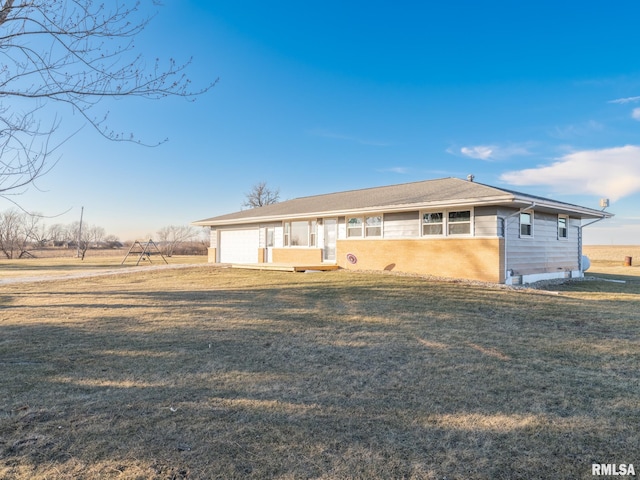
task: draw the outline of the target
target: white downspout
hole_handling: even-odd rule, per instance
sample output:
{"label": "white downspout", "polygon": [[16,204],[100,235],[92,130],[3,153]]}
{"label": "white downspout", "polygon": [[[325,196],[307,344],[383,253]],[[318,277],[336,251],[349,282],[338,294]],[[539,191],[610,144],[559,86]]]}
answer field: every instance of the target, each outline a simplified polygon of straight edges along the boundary
{"label": "white downspout", "polygon": [[603,216],[602,217],[595,220],[584,225],[581,225],[577,227],[579,231],[580,246],[580,250],[578,258],[578,263],[579,269],[583,274],[583,268],[582,270],[583,264],[582,258],[583,256],[582,250],[583,244],[583,228],[591,225],[603,220],[608,217]]}
{"label": "white downspout", "polygon": [[507,261],[508,255],[507,241],[508,237],[508,220],[517,215],[519,215],[527,210],[533,209],[537,203],[533,202],[532,201],[531,205],[522,208],[516,212],[506,217],[499,217],[503,223],[504,250],[504,274],[505,284],[511,284],[507,283],[507,279],[511,277],[508,274],[509,270]]}

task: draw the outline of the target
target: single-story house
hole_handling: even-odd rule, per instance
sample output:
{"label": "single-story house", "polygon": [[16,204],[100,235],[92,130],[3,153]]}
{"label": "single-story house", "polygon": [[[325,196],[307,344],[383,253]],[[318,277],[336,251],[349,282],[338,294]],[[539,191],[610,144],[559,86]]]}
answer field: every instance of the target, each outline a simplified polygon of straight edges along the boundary
{"label": "single-story house", "polygon": [[474,182],[471,176],[467,180],[446,178],[305,197],[197,221],[192,224],[211,227],[209,261],[215,263],[253,264],[266,262],[310,265],[335,264],[345,269],[384,270],[512,284],[556,278],[582,277],[582,231],[585,226],[613,215],[606,212]]}

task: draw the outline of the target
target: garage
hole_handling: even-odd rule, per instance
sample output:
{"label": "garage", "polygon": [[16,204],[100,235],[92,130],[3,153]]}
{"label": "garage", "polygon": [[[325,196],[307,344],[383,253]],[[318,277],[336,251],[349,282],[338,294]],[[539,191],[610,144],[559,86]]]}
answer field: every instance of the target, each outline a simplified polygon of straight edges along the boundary
{"label": "garage", "polygon": [[220,231],[219,246],[219,261],[222,263],[258,263],[259,231],[256,227],[251,229],[246,229],[224,230]]}

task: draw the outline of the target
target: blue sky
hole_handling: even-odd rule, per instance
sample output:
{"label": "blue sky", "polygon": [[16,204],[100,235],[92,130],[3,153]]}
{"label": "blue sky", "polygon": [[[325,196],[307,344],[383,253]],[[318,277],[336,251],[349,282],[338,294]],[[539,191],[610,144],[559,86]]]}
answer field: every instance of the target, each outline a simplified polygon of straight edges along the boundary
{"label": "blue sky", "polygon": [[[109,111],[109,125],[149,142],[170,138],[157,148],[109,142],[86,127],[60,147],[60,159],[50,173],[17,199],[24,208],[52,215],[71,209],[68,213],[47,223],[76,221],[84,205],[86,222],[100,225],[123,240],[151,236],[160,228],[239,210],[249,188],[260,180],[280,189],[281,199],[441,177],[475,175],[476,181],[597,208],[601,197],[609,197],[615,218],[587,228],[586,243],[637,244],[640,237],[640,33],[640,4],[636,2],[474,2],[285,2],[168,0],[136,42],[136,51],[149,58],[193,60],[188,72],[196,89],[218,78],[220,83],[193,103],[177,98],[154,101],[131,99],[101,103],[100,111]],[[54,106],[68,129],[77,128],[79,119],[64,107]],[[156,11],[149,0],[149,14]]]}

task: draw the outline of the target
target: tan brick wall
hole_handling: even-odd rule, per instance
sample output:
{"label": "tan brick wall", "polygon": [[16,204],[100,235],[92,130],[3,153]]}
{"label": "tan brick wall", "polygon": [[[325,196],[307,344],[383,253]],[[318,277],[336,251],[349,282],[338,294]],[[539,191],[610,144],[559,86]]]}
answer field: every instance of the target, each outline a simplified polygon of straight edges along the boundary
{"label": "tan brick wall", "polygon": [[[504,276],[502,248],[502,238],[476,238],[454,239],[441,239],[354,240],[337,240],[337,263],[344,269],[383,270],[423,274],[455,278],[461,278],[500,283],[504,282]],[[358,259],[356,264],[349,263],[346,256],[350,253]]]}
{"label": "tan brick wall", "polygon": [[264,263],[265,253],[265,248],[258,248],[258,263]]}
{"label": "tan brick wall", "polygon": [[322,249],[306,248],[274,248],[272,254],[273,263],[295,263],[301,265],[307,264],[308,265],[314,265],[322,263]]}
{"label": "tan brick wall", "polygon": [[217,249],[215,248],[209,247],[208,250],[208,262],[211,263],[216,263],[217,261]]}

